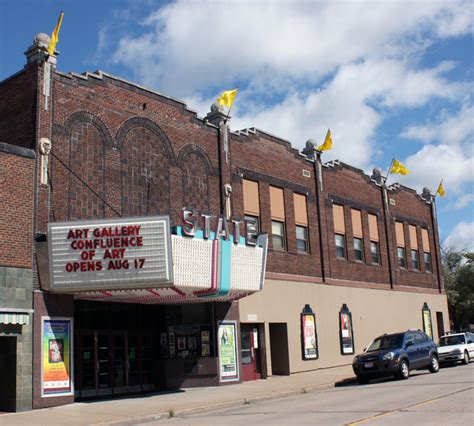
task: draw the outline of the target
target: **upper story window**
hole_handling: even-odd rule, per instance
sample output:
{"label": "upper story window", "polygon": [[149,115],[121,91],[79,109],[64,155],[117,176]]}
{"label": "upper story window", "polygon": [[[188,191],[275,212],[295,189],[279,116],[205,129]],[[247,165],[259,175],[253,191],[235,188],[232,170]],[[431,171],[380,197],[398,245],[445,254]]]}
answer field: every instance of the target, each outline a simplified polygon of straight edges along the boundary
{"label": "upper story window", "polygon": [[308,234],[308,222],[307,207],[306,196],[294,193],[293,196],[295,214],[296,234],[296,247],[298,253],[309,253]]}
{"label": "upper story window", "polygon": [[404,230],[403,223],[401,222],[396,222],[395,224],[396,238],[397,248],[397,252],[398,266],[401,268],[406,268],[406,262],[405,245]]}
{"label": "upper story window", "polygon": [[245,218],[252,219],[256,219],[258,232],[260,232],[260,218],[259,195],[259,189],[258,182],[253,181],[245,179],[243,179],[244,210]]}
{"label": "upper story window", "polygon": [[351,209],[351,214],[353,233],[353,243],[355,260],[361,262],[365,261],[364,260],[363,235],[362,224],[362,218],[360,210]]}
{"label": "upper story window", "polygon": [[415,225],[409,225],[410,246],[411,250],[412,269],[416,271],[420,270],[419,264],[418,245],[417,229]]}
{"label": "upper story window", "polygon": [[421,233],[422,232],[423,257],[424,263],[424,268],[425,272],[432,273],[431,258],[428,229],[422,228]]}
{"label": "upper story window", "polygon": [[286,237],[284,192],[282,188],[270,186],[270,202],[272,225],[272,245],[273,249],[278,250],[286,250],[287,246]]}
{"label": "upper story window", "polygon": [[369,226],[369,232],[371,248],[371,262],[374,264],[380,264],[379,236],[378,227],[377,216],[373,214],[368,214]]}
{"label": "upper story window", "polygon": [[337,258],[342,259],[346,259],[346,253],[345,232],[344,209],[342,205],[333,204],[333,217],[335,237],[336,253]]}
{"label": "upper story window", "polygon": [[337,258],[342,259],[346,259],[345,246],[345,239],[344,235],[339,234],[335,234],[336,254]]}
{"label": "upper story window", "polygon": [[276,221],[272,220],[272,235],[273,249],[278,250],[286,250],[285,227],[283,222]]}
{"label": "upper story window", "polygon": [[413,270],[418,271],[419,271],[419,258],[418,251],[416,250],[411,250],[412,266]]}

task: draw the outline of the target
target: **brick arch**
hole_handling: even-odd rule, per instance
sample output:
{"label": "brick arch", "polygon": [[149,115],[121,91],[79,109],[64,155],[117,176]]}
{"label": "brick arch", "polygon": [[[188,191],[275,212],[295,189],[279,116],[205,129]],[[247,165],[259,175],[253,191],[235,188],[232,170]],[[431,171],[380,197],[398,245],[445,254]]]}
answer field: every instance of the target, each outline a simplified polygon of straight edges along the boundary
{"label": "brick arch", "polygon": [[188,144],[181,149],[178,156],[177,162],[180,168],[184,166],[186,161],[186,157],[191,154],[194,154],[199,156],[203,162],[206,168],[208,176],[214,174],[214,169],[208,155],[204,149],[199,146],[195,144]]}
{"label": "brick arch", "polygon": [[[71,172],[68,176],[67,211],[68,219],[89,219],[105,216],[105,164],[105,144],[113,145],[111,136],[103,122],[92,114],[84,111],[80,111],[71,115],[67,120],[65,125],[68,137],[68,159],[67,163]],[[92,192],[90,188],[94,189],[98,196]],[[74,175],[80,176],[80,180]]]}
{"label": "brick arch", "polygon": [[146,118],[142,117],[134,117],[125,121],[121,126],[117,133],[115,138],[118,150],[121,150],[128,133],[133,129],[138,127],[143,128],[156,135],[157,139],[162,145],[170,163],[174,164],[176,159],[174,153],[171,142],[167,136],[161,128],[157,124],[150,120]]}
{"label": "brick arch", "polygon": [[185,146],[179,153],[178,162],[182,170],[182,183],[183,201],[185,206],[191,206],[196,208],[201,211],[209,211],[210,207],[209,196],[209,175],[212,174],[212,165],[207,155],[203,149],[194,144]]}
{"label": "brick arch", "polygon": [[106,145],[114,146],[114,141],[107,127],[102,120],[93,114],[87,111],[77,111],[68,117],[65,122],[64,127],[69,138],[71,137],[72,128],[78,123],[88,123],[95,126],[101,135]]}
{"label": "brick arch", "polygon": [[116,140],[120,151],[122,202],[122,211],[124,216],[140,216],[170,213],[170,179],[169,175],[170,165],[174,163],[174,156],[169,140],[159,128],[148,119],[135,118],[127,121],[121,128],[117,134]]}

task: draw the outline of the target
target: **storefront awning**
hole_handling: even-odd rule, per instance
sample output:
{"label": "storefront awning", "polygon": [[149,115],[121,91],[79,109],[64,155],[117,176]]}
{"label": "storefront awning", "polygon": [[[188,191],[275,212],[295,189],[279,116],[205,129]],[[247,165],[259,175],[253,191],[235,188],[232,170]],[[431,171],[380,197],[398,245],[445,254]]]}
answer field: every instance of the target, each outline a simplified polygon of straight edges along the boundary
{"label": "storefront awning", "polygon": [[9,325],[7,324],[16,325],[28,325],[29,323],[29,313],[21,312],[17,312],[7,311],[7,312],[0,310],[0,324],[2,324]]}

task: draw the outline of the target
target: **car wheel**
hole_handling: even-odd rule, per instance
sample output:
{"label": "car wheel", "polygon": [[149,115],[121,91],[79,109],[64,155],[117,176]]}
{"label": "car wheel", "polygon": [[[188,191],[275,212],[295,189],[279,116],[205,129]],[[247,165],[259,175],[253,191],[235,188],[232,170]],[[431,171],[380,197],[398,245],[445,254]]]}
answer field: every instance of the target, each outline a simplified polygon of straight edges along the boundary
{"label": "car wheel", "polygon": [[402,360],[399,365],[399,367],[397,375],[398,378],[404,380],[409,378],[410,371],[409,373],[409,366],[407,361],[406,360]]}
{"label": "car wheel", "polygon": [[361,377],[357,377],[357,380],[359,384],[368,384],[370,381],[370,379]]}
{"label": "car wheel", "polygon": [[439,370],[439,366],[438,357],[437,359],[436,355],[432,355],[430,361],[429,371],[432,373],[437,373]]}
{"label": "car wheel", "polygon": [[462,359],[462,364],[466,365],[469,364],[470,359],[469,355],[467,351],[465,351],[464,354],[463,361]]}

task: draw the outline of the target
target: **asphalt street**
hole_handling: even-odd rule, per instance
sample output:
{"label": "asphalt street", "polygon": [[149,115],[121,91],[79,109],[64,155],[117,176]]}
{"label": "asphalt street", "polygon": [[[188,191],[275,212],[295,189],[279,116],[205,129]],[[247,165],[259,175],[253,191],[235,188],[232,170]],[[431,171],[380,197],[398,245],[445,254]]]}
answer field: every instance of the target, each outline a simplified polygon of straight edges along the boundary
{"label": "asphalt street", "polygon": [[217,410],[204,411],[160,419],[145,424],[154,425],[210,425],[214,424],[227,425],[290,425],[301,424],[324,425],[436,425],[474,425],[474,362],[467,366],[456,366],[443,368],[436,374],[431,374],[427,371],[412,371],[410,379],[403,381],[392,379],[378,380],[367,385],[351,384],[344,386],[305,392],[295,396],[249,403]]}

